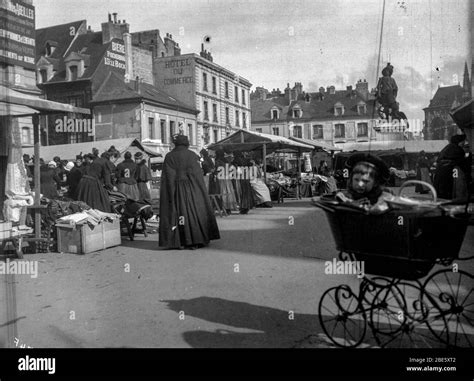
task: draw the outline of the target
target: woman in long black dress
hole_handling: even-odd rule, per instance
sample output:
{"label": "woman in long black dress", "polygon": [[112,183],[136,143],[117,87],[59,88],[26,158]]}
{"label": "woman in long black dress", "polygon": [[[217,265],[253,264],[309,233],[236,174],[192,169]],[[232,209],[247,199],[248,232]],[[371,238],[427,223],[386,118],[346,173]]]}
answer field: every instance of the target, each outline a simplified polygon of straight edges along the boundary
{"label": "woman in long black dress", "polygon": [[43,196],[50,199],[54,199],[59,197],[57,188],[61,181],[57,174],[56,165],[55,161],[51,161],[48,165],[44,165],[40,167],[40,176],[41,192]]}
{"label": "woman in long black dress", "polygon": [[82,177],[79,184],[77,193],[77,199],[84,202],[92,208],[105,212],[112,212],[112,209],[109,197],[104,184],[110,184],[110,174],[107,169],[108,168],[92,155],[88,154],[88,160],[90,160],[90,164],[85,167],[84,175]]}
{"label": "woman in long black dress", "polygon": [[188,248],[193,249],[204,246],[212,240],[220,238],[218,227],[209,199],[207,190],[205,186],[199,156],[188,149],[189,145],[188,137],[180,135],[174,140],[175,148],[165,156],[162,173],[160,195],[160,213],[159,246],[169,248]]}

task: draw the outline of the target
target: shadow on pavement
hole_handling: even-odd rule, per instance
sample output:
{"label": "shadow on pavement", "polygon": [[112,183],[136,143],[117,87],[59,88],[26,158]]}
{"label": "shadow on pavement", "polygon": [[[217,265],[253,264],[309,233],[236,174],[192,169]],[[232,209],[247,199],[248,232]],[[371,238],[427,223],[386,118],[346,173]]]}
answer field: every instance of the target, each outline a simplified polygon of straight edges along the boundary
{"label": "shadow on pavement", "polygon": [[229,329],[218,329],[212,332],[199,330],[182,333],[184,339],[192,348],[288,348],[293,346],[295,342],[306,336],[321,332],[317,315],[294,313],[294,320],[290,319],[289,311],[282,310],[241,302],[209,297],[199,297],[194,299],[184,300],[167,300],[163,301],[169,308],[177,313],[184,312],[185,316],[190,316],[210,322],[240,329],[245,329],[261,332],[241,332]]}

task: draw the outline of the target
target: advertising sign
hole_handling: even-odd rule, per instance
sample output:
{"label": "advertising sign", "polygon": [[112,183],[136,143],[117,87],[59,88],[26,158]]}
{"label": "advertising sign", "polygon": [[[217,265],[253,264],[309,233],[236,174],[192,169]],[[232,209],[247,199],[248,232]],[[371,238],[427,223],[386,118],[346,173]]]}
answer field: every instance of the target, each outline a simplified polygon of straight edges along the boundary
{"label": "advertising sign", "polygon": [[34,6],[15,0],[0,0],[0,61],[8,64],[21,66],[30,69],[35,69],[35,10]]}

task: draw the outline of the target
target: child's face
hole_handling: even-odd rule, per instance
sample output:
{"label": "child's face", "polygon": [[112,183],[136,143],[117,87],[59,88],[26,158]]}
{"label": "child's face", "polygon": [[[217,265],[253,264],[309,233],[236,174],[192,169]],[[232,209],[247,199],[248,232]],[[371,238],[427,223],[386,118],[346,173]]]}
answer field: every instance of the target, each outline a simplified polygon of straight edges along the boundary
{"label": "child's face", "polygon": [[375,184],[374,178],[372,177],[370,173],[366,172],[364,173],[357,173],[353,175],[352,180],[352,189],[356,192],[360,194],[362,194],[370,192],[373,188]]}

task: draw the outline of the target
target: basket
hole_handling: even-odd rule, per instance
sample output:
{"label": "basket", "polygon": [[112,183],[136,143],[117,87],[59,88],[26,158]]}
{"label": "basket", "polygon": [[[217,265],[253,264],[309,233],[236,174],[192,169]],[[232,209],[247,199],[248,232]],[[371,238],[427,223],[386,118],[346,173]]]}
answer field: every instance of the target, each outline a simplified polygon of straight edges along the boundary
{"label": "basket", "polygon": [[365,273],[386,276],[403,279],[417,279],[427,275],[438,259],[452,260],[457,258],[468,226],[469,215],[463,215],[459,218],[452,218],[444,214],[442,210],[438,208],[436,212],[423,210],[417,208],[398,210],[393,210],[381,215],[371,215],[335,202],[328,202],[323,200],[313,203],[325,211],[338,251],[354,254],[357,260],[365,261]]}

